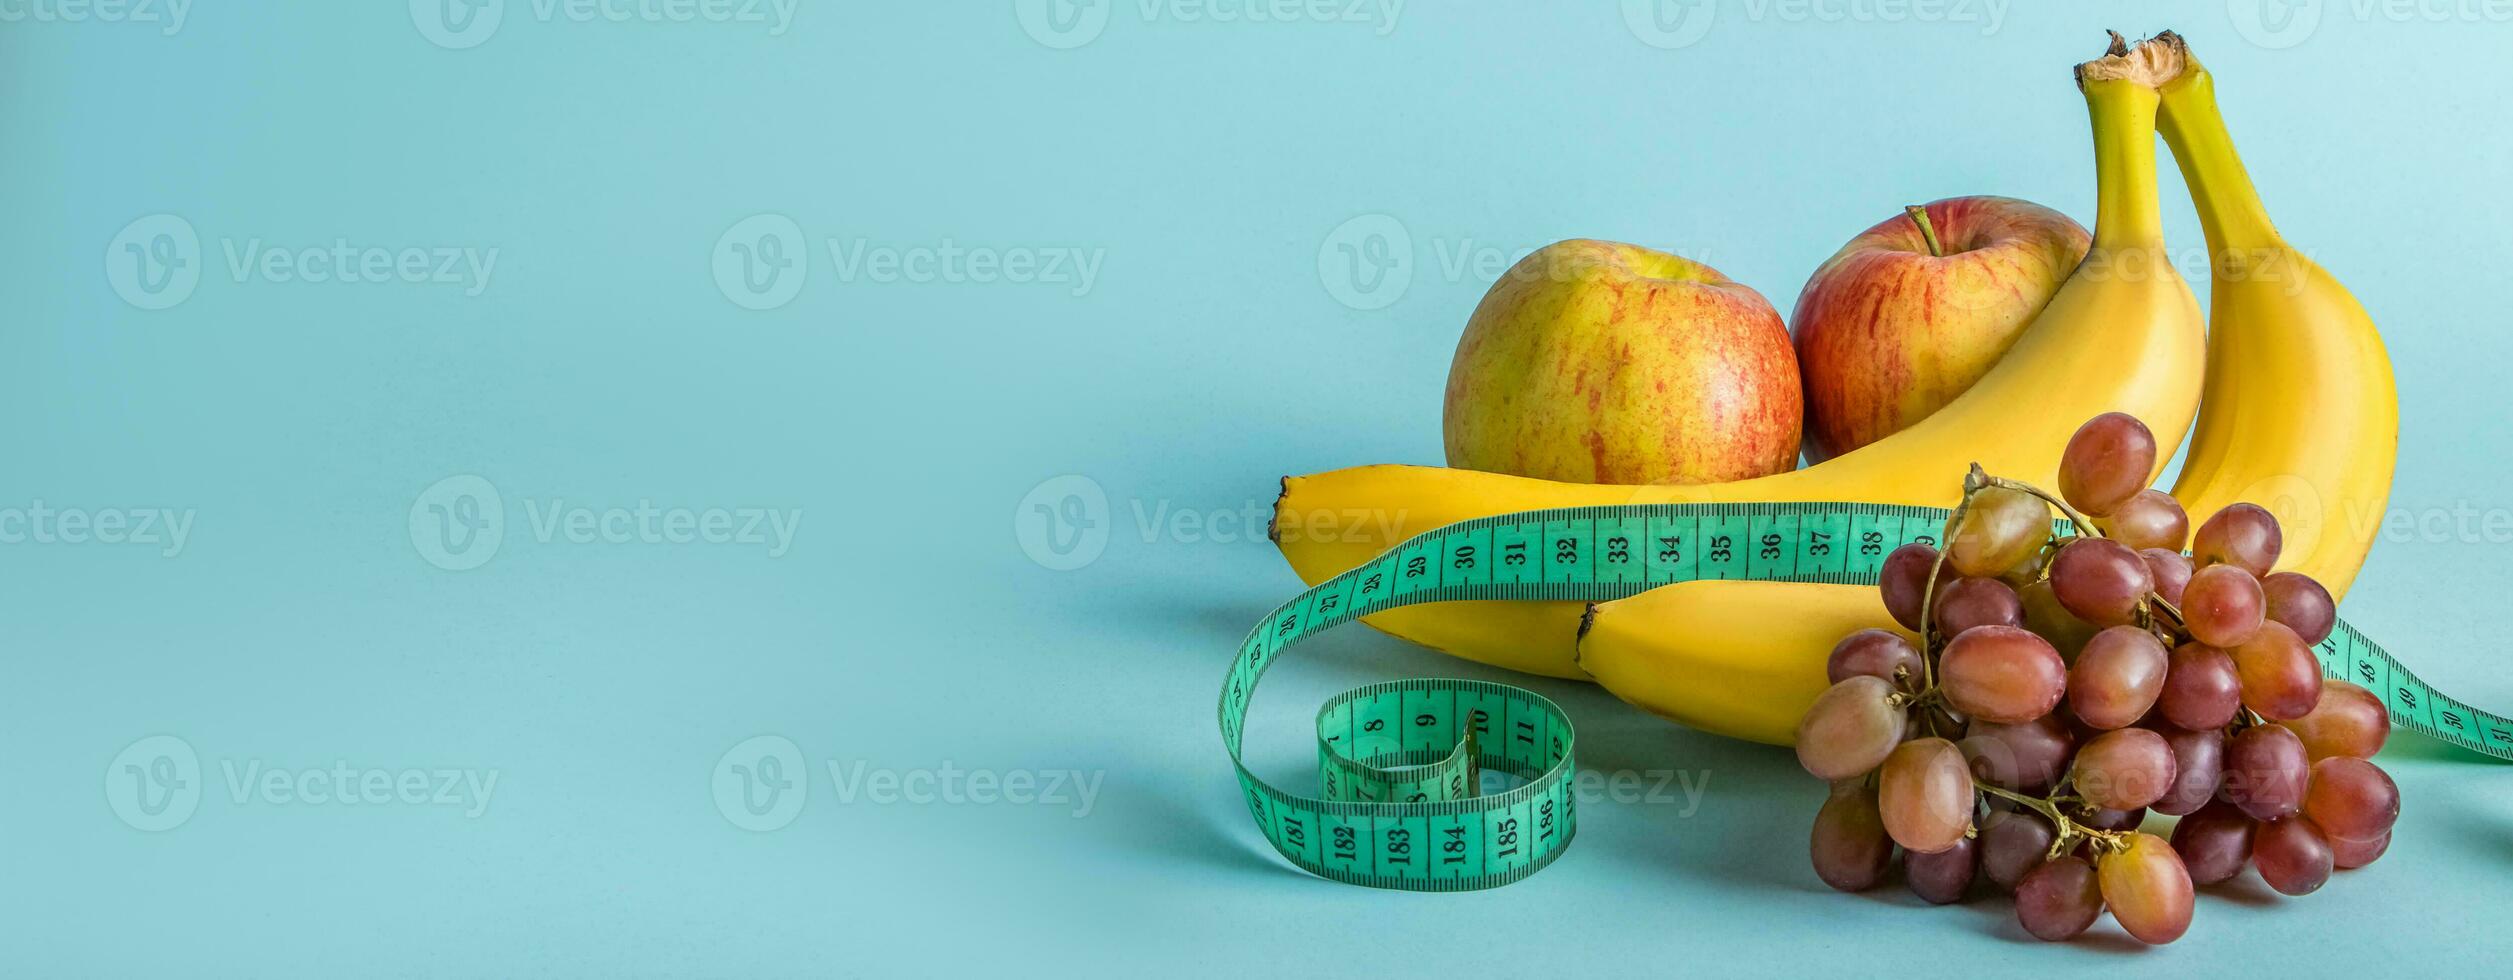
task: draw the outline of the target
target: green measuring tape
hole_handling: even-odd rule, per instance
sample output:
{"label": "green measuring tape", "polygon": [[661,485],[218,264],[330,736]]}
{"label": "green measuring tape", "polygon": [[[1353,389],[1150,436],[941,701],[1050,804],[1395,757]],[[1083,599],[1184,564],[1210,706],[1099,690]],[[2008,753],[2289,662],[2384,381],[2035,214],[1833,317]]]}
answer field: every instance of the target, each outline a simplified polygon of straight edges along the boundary
{"label": "green measuring tape", "polygon": [[[1287,647],[1346,622],[1400,606],[1460,600],[1608,601],[1676,582],[1718,579],[1873,584],[1886,554],[1908,542],[1934,543],[1951,512],[1942,508],[1829,503],[1604,505],[1537,511],[1468,520],[1418,535],[1370,562],[1325,581],[1274,610],[1242,643],[1225,679],[1219,707],[1221,729],[1245,798],[1261,832],[1288,861],[1322,877],[1354,884],[1417,891],[1473,890],[1508,884],[1541,870],[1561,854],[1575,832],[1573,730],[1561,708],[1540,695],[1511,685],[1458,679],[1417,679],[1368,685],[1330,699],[1316,717],[1322,794],[1312,798],[1277,789],[1249,772],[1242,754],[1246,710],[1258,680]],[[2343,621],[2315,650],[2326,675],[2358,682],[2384,698],[2394,725],[2500,759],[2513,759],[2513,722],[2438,693],[2353,627]],[[1524,782],[1502,793],[1482,793],[1484,770],[1504,772]]]}

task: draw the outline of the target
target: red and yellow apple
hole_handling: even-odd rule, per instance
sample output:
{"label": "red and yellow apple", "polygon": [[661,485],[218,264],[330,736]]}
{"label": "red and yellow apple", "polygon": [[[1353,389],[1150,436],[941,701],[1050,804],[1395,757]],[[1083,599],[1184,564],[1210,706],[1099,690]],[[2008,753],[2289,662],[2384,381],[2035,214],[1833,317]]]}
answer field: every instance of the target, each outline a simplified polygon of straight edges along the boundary
{"label": "red and yellow apple", "polygon": [[1789,470],[1796,464],[1803,411],[1797,363],[1783,322],[1766,298],[1701,263],[1635,245],[1570,239],[1533,252],[1502,276],[1474,311],[1455,354],[1446,388],[1445,445],[1450,466],[1562,481],[1604,484],[1684,484],[1744,479]]}
{"label": "red and yellow apple", "polygon": [[1913,425],[1953,400],[1996,364],[2080,262],[2090,246],[2088,231],[2058,211],[2025,201],[1992,195],[1938,200],[1882,222],[1851,239],[1815,272],[1799,298],[1790,321],[1804,385],[1806,455],[1811,463],[1845,454]]}

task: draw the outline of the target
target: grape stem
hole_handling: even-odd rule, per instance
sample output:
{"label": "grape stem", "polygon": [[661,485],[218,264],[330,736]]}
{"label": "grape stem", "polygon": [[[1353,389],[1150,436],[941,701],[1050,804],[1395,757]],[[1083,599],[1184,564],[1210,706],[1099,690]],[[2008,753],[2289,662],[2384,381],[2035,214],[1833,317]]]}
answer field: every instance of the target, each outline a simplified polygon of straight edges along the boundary
{"label": "grape stem", "polygon": [[[1968,478],[1966,491],[1944,526],[1940,539],[1941,546],[1936,553],[1923,591],[1920,628],[1923,641],[1924,689],[1933,691],[1936,686],[1934,672],[1939,646],[1939,639],[1933,617],[1935,593],[1952,545],[1952,538],[1971,504],[1972,489]],[[1973,473],[1981,473],[1977,462],[1973,467]]]}
{"label": "grape stem", "polygon": [[2115,852],[2127,846],[2127,833],[2101,830],[2085,826],[2068,817],[2059,805],[2059,801],[2068,797],[2055,796],[2048,798],[2031,797],[1983,783],[1976,786],[1980,791],[2003,798],[2032,810],[2050,821],[2055,831],[2054,841],[2045,859],[2054,860],[2068,852],[2080,841],[2091,841],[2099,852]]}
{"label": "grape stem", "polygon": [[1966,479],[1966,498],[1980,487],[1992,486],[2029,494],[2046,502],[2062,512],[2071,522],[2079,536],[2108,537],[2101,529],[2095,526],[2091,520],[2076,510],[2059,497],[2026,483],[1988,475],[1976,461]]}

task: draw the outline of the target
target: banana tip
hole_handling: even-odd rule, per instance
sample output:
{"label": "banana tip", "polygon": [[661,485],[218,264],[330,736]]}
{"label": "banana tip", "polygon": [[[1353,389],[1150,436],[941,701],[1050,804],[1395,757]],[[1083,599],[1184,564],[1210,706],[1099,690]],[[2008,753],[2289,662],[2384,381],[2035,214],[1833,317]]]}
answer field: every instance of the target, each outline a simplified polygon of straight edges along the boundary
{"label": "banana tip", "polygon": [[2168,30],[2131,45],[2117,32],[2109,32],[2110,42],[2104,56],[2075,66],[2075,78],[2080,88],[2093,81],[2123,80],[2152,87],[2161,87],[2182,75],[2188,66],[2189,58],[2186,42],[2176,33]]}
{"label": "banana tip", "polygon": [[1266,534],[1269,541],[1279,545],[1281,541],[1279,527],[1279,518],[1283,504],[1290,491],[1290,476],[1284,475],[1278,482],[1278,493],[1273,512],[1268,518]]}

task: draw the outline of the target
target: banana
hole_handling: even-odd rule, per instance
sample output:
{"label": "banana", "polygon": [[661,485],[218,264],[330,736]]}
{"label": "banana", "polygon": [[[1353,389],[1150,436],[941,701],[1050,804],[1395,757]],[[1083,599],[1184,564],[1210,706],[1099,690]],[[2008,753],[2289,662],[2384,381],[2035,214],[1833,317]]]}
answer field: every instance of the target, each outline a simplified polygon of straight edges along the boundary
{"label": "banana", "polygon": [[[2088,63],[2079,74],[2092,118],[2098,177],[2098,214],[2092,249],[2006,356],[1973,387],[1924,421],[1864,448],[1812,467],[1758,479],[1698,486],[1595,486],[1429,467],[1369,466],[1285,479],[1276,510],[1275,541],[1295,571],[1311,585],[1370,560],[1412,535],[1462,520],[1533,509],[1612,504],[1824,501],[1953,506],[1968,465],[1976,460],[1993,473],[2052,487],[2063,446],[2080,423],[2104,411],[2125,411],[2143,420],[2159,438],[2159,462],[2170,458],[2198,409],[2203,374],[2204,326],[2195,298],[2167,261],[2161,232],[2154,154],[2155,83],[2179,70],[2169,49],[2144,49]],[[1685,699],[1689,684],[1730,671],[1789,671],[1821,681],[1823,655],[1842,633],[1793,645],[1684,643],[1685,657],[1634,650],[1619,638],[1721,630],[1727,636],[1796,627],[1800,623],[1883,625],[1887,617],[1873,589],[1704,583],[1688,605],[1697,615],[1656,630],[1617,630],[1576,643],[1583,605],[1575,602],[1461,602],[1402,607],[1367,618],[1378,629],[1467,659],[1548,676],[1582,678],[1620,672],[1626,657],[1652,657],[1678,686],[1617,691],[1628,699],[1713,732],[1785,742],[1789,732],[1766,719],[1802,710],[1813,691],[1804,683],[1776,685],[1732,708]],[[1724,605],[1722,595],[1802,596],[1800,600]],[[1625,619],[1616,602],[1600,606],[1599,621]],[[1761,618],[1775,607],[1787,607],[1786,623]]]}
{"label": "banana", "polygon": [[[2310,574],[2336,598],[2344,595],[2369,552],[2386,505],[2397,456],[2398,403],[2390,360],[2374,323],[2340,282],[2288,245],[2271,223],[2233,146],[2215,101],[2212,77],[2192,59],[2185,71],[2162,87],[2159,127],[2191,190],[2212,256],[2212,316],[2206,394],[2183,469],[2172,491],[2196,523],[2232,503],[2250,501],[2278,517],[2285,539],[2278,568]],[[2182,50],[2183,40],[2169,32],[2145,43]]]}
{"label": "banana", "polygon": [[1579,630],[1578,664],[1615,695],[1647,711],[1689,727],[1770,744],[1789,744],[1807,707],[1827,687],[1826,654],[1844,635],[1869,626],[1899,630],[1884,611],[1874,586],[1748,581],[1696,581],[1670,584],[1624,599],[1595,605]]}

